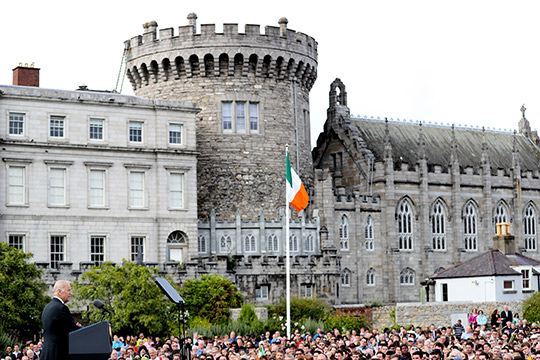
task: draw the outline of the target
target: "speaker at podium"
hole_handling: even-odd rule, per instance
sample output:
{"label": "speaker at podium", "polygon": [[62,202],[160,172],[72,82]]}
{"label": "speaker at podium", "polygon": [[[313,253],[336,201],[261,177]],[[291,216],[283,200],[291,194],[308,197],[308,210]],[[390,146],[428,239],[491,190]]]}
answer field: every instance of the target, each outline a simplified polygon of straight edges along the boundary
{"label": "speaker at podium", "polygon": [[112,352],[112,345],[110,327],[110,323],[107,321],[101,321],[97,323],[74,331],[69,334],[69,354],[71,360],[108,360]]}

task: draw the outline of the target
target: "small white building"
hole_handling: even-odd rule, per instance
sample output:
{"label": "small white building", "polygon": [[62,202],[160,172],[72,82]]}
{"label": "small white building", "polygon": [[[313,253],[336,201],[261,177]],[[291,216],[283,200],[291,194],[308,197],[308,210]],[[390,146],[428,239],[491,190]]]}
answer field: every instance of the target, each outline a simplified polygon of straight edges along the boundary
{"label": "small white building", "polygon": [[525,299],[532,293],[539,290],[540,272],[540,262],[515,252],[514,236],[509,235],[509,229],[503,228],[503,235],[494,236],[494,248],[469,260],[439,272],[431,277],[435,282],[435,301],[466,301],[477,302],[494,301],[505,302]]}
{"label": "small white building", "polygon": [[[54,90],[36,87],[32,86],[0,86],[0,217],[1,241],[34,254],[33,261],[52,272],[66,265],[74,270],[105,261],[119,263],[124,259],[148,263],[183,262],[197,255],[197,211],[195,114],[199,111],[192,104],[148,99],[107,92]],[[35,74],[35,69],[19,67],[15,70],[23,80],[27,71]]]}

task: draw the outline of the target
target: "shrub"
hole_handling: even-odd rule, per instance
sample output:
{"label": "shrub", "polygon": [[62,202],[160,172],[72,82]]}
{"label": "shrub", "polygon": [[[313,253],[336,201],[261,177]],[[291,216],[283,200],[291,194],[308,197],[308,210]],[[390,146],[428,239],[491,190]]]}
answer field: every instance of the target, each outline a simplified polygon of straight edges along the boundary
{"label": "shrub", "polygon": [[523,318],[528,320],[531,323],[540,321],[540,293],[537,292],[533,294],[523,302]]}
{"label": "shrub", "polygon": [[[291,298],[291,322],[298,322],[307,319],[322,320],[326,314],[330,311],[330,307],[322,300],[315,298]],[[282,298],[279,304],[269,306],[268,309],[269,317],[278,316],[286,317],[286,300]]]}
{"label": "shrub", "polygon": [[366,328],[366,320],[364,316],[354,316],[336,313],[335,312],[327,315],[324,320],[324,324],[327,331],[336,328],[340,331],[349,331],[354,330],[358,331],[362,328]]}

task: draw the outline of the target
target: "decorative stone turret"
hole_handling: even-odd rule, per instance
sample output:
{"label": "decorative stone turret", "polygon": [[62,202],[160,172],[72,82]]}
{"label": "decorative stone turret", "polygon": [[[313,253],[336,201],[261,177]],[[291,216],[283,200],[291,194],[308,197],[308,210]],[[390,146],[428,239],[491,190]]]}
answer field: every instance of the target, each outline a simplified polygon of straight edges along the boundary
{"label": "decorative stone turret", "polygon": [[269,218],[276,217],[278,208],[284,206],[284,185],[285,144],[289,144],[291,164],[299,163],[300,168],[296,169],[310,193],[313,183],[310,135],[309,93],[317,77],[317,44],[314,38],[287,28],[288,20],[281,17],[278,27],[267,26],[261,35],[260,25],[246,25],[244,33],[240,32],[237,24],[224,24],[222,33],[216,33],[214,24],[202,24],[197,34],[197,16],[191,12],[188,17],[189,25],[179,27],[177,35],[172,28],[157,29],[157,23],[151,22],[144,25],[144,34],[126,41],[127,57],[127,75],[136,94],[143,97],[194,102],[201,110],[197,121],[198,177],[197,181],[199,218],[206,219],[213,208],[218,219],[234,219],[237,211],[241,212],[243,219],[256,219],[262,209]]}

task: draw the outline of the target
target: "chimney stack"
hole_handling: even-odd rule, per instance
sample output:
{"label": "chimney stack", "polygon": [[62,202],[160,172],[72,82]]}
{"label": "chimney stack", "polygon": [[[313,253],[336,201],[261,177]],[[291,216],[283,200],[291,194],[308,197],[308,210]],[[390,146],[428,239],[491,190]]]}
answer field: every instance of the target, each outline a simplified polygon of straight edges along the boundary
{"label": "chimney stack", "polygon": [[493,238],[494,246],[493,244],[494,249],[498,249],[499,250],[506,255],[512,255],[516,253],[515,238],[510,232],[510,223],[496,223],[497,234]]}
{"label": "chimney stack", "polygon": [[39,68],[35,68],[33,62],[29,67],[27,63],[24,64],[20,63],[17,67],[13,69],[13,85],[20,86],[28,86],[39,87]]}

